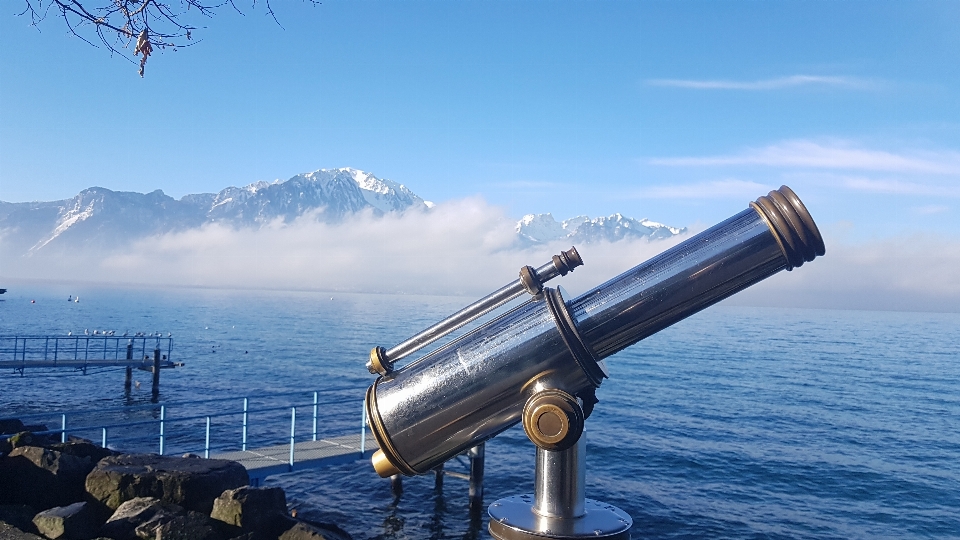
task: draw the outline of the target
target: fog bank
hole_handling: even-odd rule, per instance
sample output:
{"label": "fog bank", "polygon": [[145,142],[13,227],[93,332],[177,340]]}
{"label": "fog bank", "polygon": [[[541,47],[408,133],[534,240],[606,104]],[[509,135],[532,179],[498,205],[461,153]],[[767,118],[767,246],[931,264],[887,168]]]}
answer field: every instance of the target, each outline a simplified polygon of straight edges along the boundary
{"label": "fog bank", "polygon": [[[412,212],[378,218],[370,214],[358,214],[339,224],[324,224],[307,215],[291,223],[276,222],[259,229],[237,229],[212,223],[198,229],[141,239],[122,249],[98,253],[82,249],[66,254],[17,257],[6,251],[0,237],[0,278],[84,281],[107,284],[406,293],[455,294],[482,296],[516,278],[520,265],[540,265],[569,244],[530,246],[518,242],[514,222],[502,209],[475,198],[445,203],[428,212]],[[737,305],[960,312],[960,239],[922,235],[851,244],[826,238],[828,255],[791,272],[783,272],[727,301]],[[577,245],[586,265],[550,284],[560,284],[573,295],[581,293],[685,239],[677,238],[662,241],[624,240],[619,242]]]}

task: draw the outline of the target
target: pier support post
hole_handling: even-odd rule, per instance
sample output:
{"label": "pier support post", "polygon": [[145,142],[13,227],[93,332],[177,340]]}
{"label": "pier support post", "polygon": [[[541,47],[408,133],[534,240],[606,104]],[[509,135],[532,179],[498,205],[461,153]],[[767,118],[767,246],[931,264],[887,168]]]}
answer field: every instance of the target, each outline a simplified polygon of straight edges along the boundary
{"label": "pier support post", "polygon": [[[125,372],[125,378],[124,389],[125,393],[128,397],[131,391],[132,383],[132,366],[127,364]],[[126,349],[126,359],[129,363],[133,358],[133,345],[132,340],[128,340],[128,343]]]}
{"label": "pier support post", "polygon": [[153,369],[152,388],[152,393],[154,398],[158,397],[159,393],[160,375],[160,368],[161,352],[159,348],[154,349]]}
{"label": "pier support post", "polygon": [[482,443],[470,449],[467,453],[469,459],[470,465],[469,496],[469,507],[471,513],[480,512],[483,506],[483,485],[485,454],[485,445]]}
{"label": "pier support post", "polygon": [[435,484],[434,488],[436,492],[441,492],[443,488],[444,476],[444,464],[442,463],[434,468],[433,471],[435,475]]}
{"label": "pier support post", "polygon": [[390,476],[391,487],[391,491],[394,496],[395,497],[399,498],[402,493],[402,475],[398,474]]}

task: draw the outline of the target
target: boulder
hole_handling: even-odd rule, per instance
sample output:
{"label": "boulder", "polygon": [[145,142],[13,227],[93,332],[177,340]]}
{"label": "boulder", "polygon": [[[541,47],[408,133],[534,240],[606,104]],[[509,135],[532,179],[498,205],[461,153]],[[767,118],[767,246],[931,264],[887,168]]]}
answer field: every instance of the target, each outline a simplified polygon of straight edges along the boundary
{"label": "boulder", "polygon": [[231,534],[236,535],[253,531],[268,529],[273,527],[278,518],[286,515],[286,499],[283,489],[274,487],[263,487],[257,488],[246,486],[224,491],[214,502],[210,517],[224,523],[228,526],[226,530]]}
{"label": "boulder", "polygon": [[159,513],[153,519],[137,527],[135,531],[138,539],[147,540],[161,539],[166,540],[222,540],[222,537],[209,517],[201,513],[188,510],[181,514],[172,516],[168,519]]}
{"label": "boulder", "polygon": [[278,540],[352,540],[350,535],[338,527],[305,520],[296,520],[288,518],[289,527],[279,536]]}
{"label": "boulder", "polygon": [[0,484],[6,488],[0,491],[0,503],[25,504],[39,510],[68,505],[83,500],[85,477],[94,466],[89,458],[75,456],[44,448],[32,446],[17,447],[4,458],[0,459]]}
{"label": "boulder", "polygon": [[246,533],[239,536],[233,537],[228,540],[266,540],[254,532]]}
{"label": "boulder", "polygon": [[24,431],[24,425],[21,420],[17,419],[2,419],[0,422],[0,434],[12,434]]}
{"label": "boulder", "polygon": [[38,513],[33,519],[33,523],[41,534],[53,540],[88,540],[96,536],[99,524],[92,509],[88,503],[80,502],[67,506],[54,508]]}
{"label": "boulder", "polygon": [[0,540],[44,540],[43,538],[31,533],[22,531],[22,530],[10,524],[0,521]]}
{"label": "boulder", "polygon": [[249,484],[249,477],[243,466],[233,461],[210,459],[190,459],[160,456],[152,454],[126,454],[118,456],[110,456],[100,460],[86,478],[86,489],[90,499],[102,506],[101,510],[114,511],[123,503],[137,497],[155,497],[164,502],[178,505],[208,515],[213,507],[213,502],[223,491],[240,487]]}
{"label": "boulder", "polygon": [[37,511],[26,505],[0,505],[0,521],[16,527],[22,531],[37,534],[38,532],[33,524],[32,519]]}
{"label": "boulder", "polygon": [[158,522],[171,520],[184,512],[183,508],[176,505],[162,503],[159,499],[151,497],[138,497],[122,503],[99,531],[101,535],[118,540],[139,540],[136,531],[138,527],[160,516]]}
{"label": "boulder", "polygon": [[6,440],[8,445],[13,448],[28,446],[45,446],[54,441],[53,437],[48,434],[44,435],[35,433],[34,432],[46,431],[46,426],[39,425],[37,426],[24,426],[24,430],[9,436]]}
{"label": "boulder", "polygon": [[34,445],[34,435],[29,431],[22,431],[7,437],[7,442],[11,449],[21,447]]}
{"label": "boulder", "polygon": [[119,453],[100,446],[88,440],[84,439],[71,437],[66,443],[54,443],[46,445],[46,447],[70,455],[89,458],[94,464],[105,457],[119,455]]}

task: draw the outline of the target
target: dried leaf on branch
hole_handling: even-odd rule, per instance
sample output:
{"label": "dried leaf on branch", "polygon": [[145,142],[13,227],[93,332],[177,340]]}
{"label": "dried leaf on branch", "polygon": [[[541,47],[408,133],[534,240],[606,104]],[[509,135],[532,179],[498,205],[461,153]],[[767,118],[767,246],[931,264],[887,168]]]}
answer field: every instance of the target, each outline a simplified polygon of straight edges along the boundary
{"label": "dried leaf on branch", "polygon": [[[239,11],[233,0],[22,0],[26,8],[19,14],[29,16],[32,25],[37,26],[51,13],[57,14],[63,19],[71,33],[93,46],[98,39],[111,53],[116,53],[134,63],[139,55],[139,75],[143,76],[145,63],[156,47],[173,49],[198,43],[193,34],[198,29],[188,20],[209,19],[220,9],[231,9]],[[266,12],[276,21],[270,0],[264,0]],[[134,36],[137,36],[132,59],[129,53],[129,47]],[[313,4],[319,4],[318,0],[301,0]],[[254,8],[257,2],[253,0]]]}

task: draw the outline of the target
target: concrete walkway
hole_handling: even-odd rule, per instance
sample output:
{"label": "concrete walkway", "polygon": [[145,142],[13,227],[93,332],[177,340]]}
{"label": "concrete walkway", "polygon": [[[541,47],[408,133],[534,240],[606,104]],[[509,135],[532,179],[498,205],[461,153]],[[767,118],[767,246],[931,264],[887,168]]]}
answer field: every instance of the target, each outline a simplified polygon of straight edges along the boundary
{"label": "concrete walkway", "polygon": [[251,486],[259,486],[265,478],[272,475],[288,473],[303,469],[323,467],[355,461],[369,459],[378,448],[376,441],[372,436],[366,437],[363,451],[361,454],[361,436],[358,434],[296,443],[293,450],[293,466],[290,462],[290,444],[240,451],[212,454],[211,458],[232,460],[240,463],[248,470]]}

